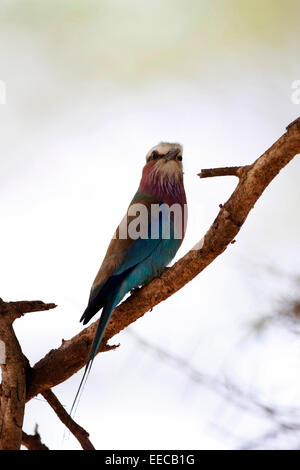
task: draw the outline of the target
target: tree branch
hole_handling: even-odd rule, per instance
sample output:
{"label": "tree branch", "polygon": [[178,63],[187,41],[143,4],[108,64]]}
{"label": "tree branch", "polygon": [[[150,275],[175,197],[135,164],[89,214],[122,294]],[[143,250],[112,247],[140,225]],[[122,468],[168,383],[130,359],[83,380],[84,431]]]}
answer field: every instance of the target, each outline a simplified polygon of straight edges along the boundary
{"label": "tree branch", "polygon": [[[253,163],[237,171],[239,178],[239,182],[235,190],[227,202],[220,206],[219,214],[201,241],[180,260],[147,285],[137,290],[127,299],[116,308],[111,318],[100,346],[98,352],[112,349],[107,344],[108,340],[142,316],[153,307],[175,293],[207,267],[216,257],[220,255],[235,238],[257,200],[276,175],[285,167],[300,150],[300,117],[288,126],[287,132]],[[51,351],[28,372],[27,383],[27,400],[44,391],[64,381],[85,365],[96,326],[96,322],[68,341],[64,341],[59,348]]]}
{"label": "tree branch", "polygon": [[36,426],[35,429],[35,433],[34,435],[30,435],[26,434],[23,430],[22,435],[22,445],[23,445],[29,450],[49,450],[49,448],[41,442],[41,438],[39,433],[38,432],[38,426]]}
{"label": "tree branch", "polygon": [[57,306],[53,303],[46,304],[41,301],[24,301],[8,302],[4,302],[0,297],[0,312],[8,318],[10,319],[11,323],[16,319],[22,316],[27,313],[47,310],[55,308]]}
{"label": "tree branch", "polygon": [[248,170],[249,166],[236,166],[232,167],[227,167],[208,169],[202,169],[198,176],[201,178],[213,177],[218,176],[236,176],[240,178],[243,174],[244,173]]}
{"label": "tree branch", "polygon": [[50,390],[45,390],[42,394],[54,411],[58,417],[62,422],[70,431],[76,438],[79,442],[84,450],[96,450],[92,444],[89,439],[89,433],[72,419],[68,413],[59,401],[55,394]]}
{"label": "tree branch", "polygon": [[45,304],[39,301],[25,302],[11,302],[7,303],[0,299],[0,330],[1,352],[1,359],[2,381],[0,389],[0,450],[16,450],[20,448],[22,437],[22,430],[26,392],[26,369],[29,365],[27,360],[23,355],[20,345],[17,339],[12,326],[13,321],[17,318],[28,312],[42,310],[47,310],[54,307],[54,304]]}

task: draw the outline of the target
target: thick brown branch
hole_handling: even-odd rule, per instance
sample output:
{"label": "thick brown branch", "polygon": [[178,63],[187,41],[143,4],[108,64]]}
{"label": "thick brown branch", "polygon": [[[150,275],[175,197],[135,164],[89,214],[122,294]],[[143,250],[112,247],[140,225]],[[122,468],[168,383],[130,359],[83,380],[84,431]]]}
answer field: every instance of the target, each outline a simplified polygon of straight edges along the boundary
{"label": "thick brown branch", "polygon": [[47,390],[42,393],[43,397],[45,398],[52,408],[58,417],[62,422],[70,431],[74,435],[81,445],[84,450],[96,450],[92,444],[89,439],[89,435],[87,431],[79,425],[73,420],[59,401],[55,394],[51,390]]}
{"label": "thick brown branch", "polygon": [[[146,286],[136,291],[125,301],[116,308],[109,323],[98,352],[107,350],[107,341],[143,315],[154,306],[166,299],[181,288],[209,265],[215,258],[221,254],[234,239],[245,221],[250,211],[265,189],[281,169],[285,167],[300,150],[300,118],[290,125],[286,133],[269,149],[251,165],[241,171],[237,187],[227,202],[221,207],[218,215],[206,234],[197,245],[169,269]],[[64,381],[81,368],[86,362],[90,345],[96,328],[96,322],[70,340],[65,342],[57,349],[50,352],[29,371],[28,378],[28,391],[27,400],[41,392]]]}
{"label": "thick brown branch", "polygon": [[26,392],[26,377],[25,372],[26,364],[18,341],[15,335],[9,316],[4,315],[0,309],[0,337],[2,348],[2,355],[1,362],[2,380],[0,392],[0,450],[17,450],[21,447],[22,431]]}
{"label": "thick brown branch", "polygon": [[31,451],[38,450],[49,450],[49,448],[41,442],[41,438],[39,433],[38,432],[38,427],[36,426],[34,435],[30,435],[26,434],[23,430],[22,435],[22,445],[23,445],[29,450],[33,450]]}
{"label": "thick brown branch", "polygon": [[2,381],[0,391],[0,449],[5,450],[12,450],[20,448],[22,436],[22,430],[26,392],[26,376],[25,372],[28,365],[28,361],[23,355],[22,351],[13,329],[12,324],[15,319],[23,315],[24,313],[54,308],[55,304],[45,304],[40,301],[5,302],[0,298],[0,359],[2,374]]}

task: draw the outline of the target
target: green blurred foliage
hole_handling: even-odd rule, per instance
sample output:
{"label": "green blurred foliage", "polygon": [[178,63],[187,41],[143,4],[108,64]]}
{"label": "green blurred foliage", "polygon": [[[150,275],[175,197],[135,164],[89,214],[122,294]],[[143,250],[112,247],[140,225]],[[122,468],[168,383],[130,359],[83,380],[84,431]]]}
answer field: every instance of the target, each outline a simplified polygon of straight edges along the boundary
{"label": "green blurred foliage", "polygon": [[0,7],[0,25],[2,34],[6,31],[14,31],[17,38],[22,42],[22,36],[33,36],[37,48],[41,48],[43,55],[66,73],[75,74],[80,78],[89,79],[98,77],[111,78],[117,81],[136,81],[152,78],[158,74],[174,73],[178,76],[193,76],[196,70],[203,74],[211,63],[223,62],[233,57],[241,61],[250,60],[252,55],[264,57],[269,49],[276,63],[276,52],[284,50],[286,54],[297,54],[298,46],[298,20],[300,16],[300,2],[296,0],[255,0],[251,2],[244,0],[154,0],[150,2],[145,0],[60,0],[2,0]]}

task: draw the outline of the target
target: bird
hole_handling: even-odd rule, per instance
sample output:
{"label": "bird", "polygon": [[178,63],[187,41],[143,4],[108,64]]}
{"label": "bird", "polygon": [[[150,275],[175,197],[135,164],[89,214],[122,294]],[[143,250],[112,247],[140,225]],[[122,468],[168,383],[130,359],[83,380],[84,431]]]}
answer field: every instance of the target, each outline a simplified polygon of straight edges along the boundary
{"label": "bird", "polygon": [[[183,146],[177,143],[161,142],[149,150],[146,156],[146,163],[142,172],[142,177],[137,192],[130,203],[125,216],[115,232],[102,263],[91,288],[88,304],[80,320],[84,325],[88,323],[92,317],[102,310],[91,346],[82,379],[73,404],[72,409],[86,380],[110,318],[113,311],[127,293],[150,282],[153,278],[161,274],[165,267],[172,261],[182,242],[186,231],[187,215],[187,202],[183,179],[183,169],[182,160]],[[139,220],[134,216],[135,212],[139,214]]]}

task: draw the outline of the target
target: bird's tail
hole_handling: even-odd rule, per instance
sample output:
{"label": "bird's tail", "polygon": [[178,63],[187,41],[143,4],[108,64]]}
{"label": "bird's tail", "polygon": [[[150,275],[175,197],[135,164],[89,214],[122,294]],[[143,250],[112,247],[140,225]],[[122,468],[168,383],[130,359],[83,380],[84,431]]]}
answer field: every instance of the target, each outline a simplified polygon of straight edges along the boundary
{"label": "bird's tail", "polygon": [[75,409],[75,407],[79,400],[90,372],[97,351],[102,339],[108,322],[115,305],[114,302],[114,296],[105,304],[101,315],[99,319],[97,327],[89,353],[88,359],[85,368],[84,373],[82,378],[74,400],[71,408],[70,417]]}

